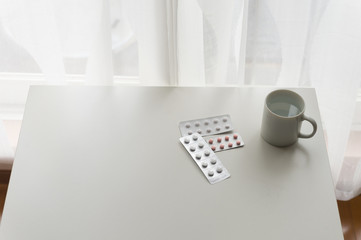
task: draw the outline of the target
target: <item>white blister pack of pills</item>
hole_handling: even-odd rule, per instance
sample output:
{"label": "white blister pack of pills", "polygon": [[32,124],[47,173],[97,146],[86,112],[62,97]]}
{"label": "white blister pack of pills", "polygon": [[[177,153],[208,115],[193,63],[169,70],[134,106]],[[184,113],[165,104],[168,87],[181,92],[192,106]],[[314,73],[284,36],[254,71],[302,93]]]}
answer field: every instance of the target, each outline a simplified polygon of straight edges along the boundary
{"label": "white blister pack of pills", "polygon": [[205,176],[212,185],[223,180],[230,177],[228,170],[224,167],[222,163],[211,149],[210,147],[202,137],[199,133],[194,133],[194,134],[187,136],[182,137],[179,139],[182,144],[192,157],[193,159],[202,171]]}
{"label": "white blister pack of pills", "polygon": [[205,140],[213,151],[216,152],[227,150],[244,146],[244,142],[241,137],[239,133],[233,133],[231,134],[225,134],[221,135],[209,136],[204,138]]}
{"label": "white blister pack of pills", "polygon": [[197,133],[203,136],[218,134],[227,132],[233,130],[233,126],[231,120],[230,115],[226,114],[227,115],[222,115],[213,117],[198,119],[193,120],[183,121],[179,123],[179,128],[182,136],[186,136],[191,135],[194,133]]}

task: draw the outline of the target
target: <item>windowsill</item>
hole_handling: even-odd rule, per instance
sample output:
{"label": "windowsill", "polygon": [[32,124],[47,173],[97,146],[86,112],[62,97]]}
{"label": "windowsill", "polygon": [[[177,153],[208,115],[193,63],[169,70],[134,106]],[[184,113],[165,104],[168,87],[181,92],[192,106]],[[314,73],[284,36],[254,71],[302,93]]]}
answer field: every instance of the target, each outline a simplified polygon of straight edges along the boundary
{"label": "windowsill", "polygon": [[[43,85],[48,84],[45,79],[43,74],[6,73],[0,73],[0,120],[3,120],[4,125],[7,132],[11,147],[15,150],[17,145],[25,104],[29,86],[34,85]],[[352,157],[356,156],[361,157],[361,150],[358,145],[361,141],[361,88],[359,90],[353,123],[352,130],[350,134],[349,141],[345,156],[348,157]],[[140,81],[138,77],[133,77],[123,76],[125,77],[115,76],[114,79],[114,85],[139,85]],[[85,77],[82,75],[65,75],[66,79],[64,83],[68,85],[85,85]]]}

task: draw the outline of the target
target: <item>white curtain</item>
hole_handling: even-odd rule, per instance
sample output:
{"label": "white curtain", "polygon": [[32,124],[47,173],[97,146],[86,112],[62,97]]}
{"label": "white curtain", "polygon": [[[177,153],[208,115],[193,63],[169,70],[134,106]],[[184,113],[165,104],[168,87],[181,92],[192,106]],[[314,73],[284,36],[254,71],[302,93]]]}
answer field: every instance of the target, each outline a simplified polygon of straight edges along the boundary
{"label": "white curtain", "polygon": [[114,84],[114,79],[133,79],[135,83],[146,85],[269,85],[283,87],[316,87],[328,145],[329,158],[338,199],[346,200],[361,194],[361,136],[359,104],[357,100],[361,76],[361,2],[356,0],[225,0],[102,0],[0,0],[0,87],[2,74],[9,76],[16,74],[38,74],[50,84],[65,84],[72,75],[80,76],[84,84]]}
{"label": "white curtain", "polygon": [[360,112],[355,115],[357,95],[361,80],[361,2],[354,0],[281,1],[271,0],[250,1],[248,12],[248,21],[246,65],[246,71],[245,80],[247,84],[261,84],[283,86],[310,86],[316,88],[319,104],[327,139],[329,158],[338,200],[346,200],[361,194],[361,134],[358,121]]}

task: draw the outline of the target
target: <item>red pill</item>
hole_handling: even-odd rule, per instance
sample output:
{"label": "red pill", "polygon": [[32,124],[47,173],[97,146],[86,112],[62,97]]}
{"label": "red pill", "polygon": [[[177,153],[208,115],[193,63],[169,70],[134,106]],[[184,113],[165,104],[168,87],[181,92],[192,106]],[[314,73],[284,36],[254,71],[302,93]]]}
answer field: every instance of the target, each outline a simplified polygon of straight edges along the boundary
{"label": "red pill", "polygon": [[224,145],[222,144],[220,144],[220,149],[224,149]]}
{"label": "red pill", "polygon": [[215,146],[211,146],[211,148],[214,152],[216,149],[216,147]]}
{"label": "red pill", "polygon": [[229,141],[229,136],[225,136],[225,140],[228,141]]}
{"label": "red pill", "polygon": [[219,144],[222,140],[223,139],[219,137],[217,140],[217,141]]}
{"label": "red pill", "polygon": [[237,139],[238,137],[237,133],[236,135],[235,133],[233,136],[234,139]]}
{"label": "red pill", "polygon": [[228,143],[228,147],[232,147],[234,145],[231,143],[232,142]]}
{"label": "red pill", "polygon": [[241,143],[239,140],[235,143],[238,145],[242,144]]}
{"label": "red pill", "polygon": [[209,139],[208,143],[211,144],[213,144],[213,139]]}

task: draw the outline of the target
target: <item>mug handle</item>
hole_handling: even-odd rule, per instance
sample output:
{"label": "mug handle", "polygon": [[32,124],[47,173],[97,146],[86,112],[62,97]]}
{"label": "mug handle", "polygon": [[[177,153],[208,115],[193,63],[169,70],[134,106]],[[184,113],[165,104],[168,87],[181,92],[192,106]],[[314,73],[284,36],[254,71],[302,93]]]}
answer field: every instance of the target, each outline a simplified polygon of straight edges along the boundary
{"label": "mug handle", "polygon": [[313,129],[312,133],[308,134],[304,134],[300,132],[299,131],[298,137],[301,138],[310,138],[314,136],[317,130],[317,124],[315,120],[311,118],[304,115],[303,115],[301,119],[301,121],[307,120],[306,121],[310,122],[313,127]]}

